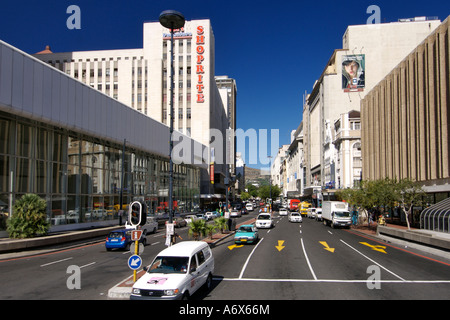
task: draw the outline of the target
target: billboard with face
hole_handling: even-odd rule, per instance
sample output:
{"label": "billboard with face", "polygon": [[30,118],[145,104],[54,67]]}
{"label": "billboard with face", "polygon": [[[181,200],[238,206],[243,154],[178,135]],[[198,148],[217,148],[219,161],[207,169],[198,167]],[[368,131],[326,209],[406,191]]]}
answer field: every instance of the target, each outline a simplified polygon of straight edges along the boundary
{"label": "billboard with face", "polygon": [[357,55],[344,55],[342,59],[342,88],[345,92],[352,91],[363,91],[365,84],[365,54],[359,54]]}

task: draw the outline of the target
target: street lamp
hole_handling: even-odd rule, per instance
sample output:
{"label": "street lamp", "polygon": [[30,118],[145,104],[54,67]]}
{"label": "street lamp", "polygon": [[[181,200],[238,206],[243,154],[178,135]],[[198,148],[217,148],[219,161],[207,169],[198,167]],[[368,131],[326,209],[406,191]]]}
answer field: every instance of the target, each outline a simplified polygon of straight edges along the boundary
{"label": "street lamp", "polygon": [[173,39],[174,29],[179,29],[183,27],[185,23],[185,19],[183,15],[179,12],[172,10],[166,10],[161,13],[159,17],[160,24],[164,27],[170,29],[171,37],[170,65],[171,73],[170,100],[170,133],[169,166],[169,223],[173,223],[173,161],[172,157],[173,145],[173,138],[172,140],[173,131],[174,99],[174,70],[173,65],[174,55],[173,51],[174,47],[174,43]]}

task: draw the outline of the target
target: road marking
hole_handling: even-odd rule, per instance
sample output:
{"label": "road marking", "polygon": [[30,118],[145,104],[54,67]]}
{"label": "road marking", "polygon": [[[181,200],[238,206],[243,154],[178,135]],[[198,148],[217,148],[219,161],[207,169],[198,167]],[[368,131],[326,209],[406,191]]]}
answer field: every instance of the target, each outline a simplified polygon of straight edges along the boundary
{"label": "road marking", "polygon": [[383,249],[386,249],[386,246],[378,245],[370,245],[369,243],[365,242],[361,242],[359,243],[369,247],[373,250],[387,254],[387,252]]}
{"label": "road marking", "polygon": [[159,242],[154,242],[156,243],[152,243],[151,246],[161,243]]}
{"label": "road marking", "polygon": [[228,246],[229,251],[230,250],[233,250],[235,248],[240,248],[244,246],[245,245],[241,245],[233,244],[235,245]]}
{"label": "road marking", "polygon": [[260,240],[254,248],[248,257],[243,267],[239,276],[239,278],[243,278],[242,277],[244,273],[248,263],[251,257],[256,249],[263,240],[265,238],[261,238]]}
{"label": "road marking", "polygon": [[307,263],[311,272],[313,276],[314,280],[317,280],[317,278],[314,272],[310,262],[307,255],[303,241],[303,238],[301,238],[301,242],[304,254],[307,261]]}
{"label": "road marking", "polygon": [[86,267],[87,267],[96,263],[97,262],[93,262],[82,266],[80,266],[80,269]]}
{"label": "road marking", "polygon": [[393,275],[403,281],[407,281],[406,280],[402,278],[393,272],[389,270],[373,260],[368,257],[342,240],[339,240],[343,243],[361,255],[367,259],[380,267]]}
{"label": "road marking", "polygon": [[69,258],[64,259],[52,262],[46,264],[40,265],[40,267],[44,267],[50,265],[62,262],[73,259],[73,257],[69,257]]}
{"label": "road marking", "polygon": [[330,248],[328,244],[326,244],[328,243],[324,241],[320,241],[318,242],[324,246],[324,250],[326,250],[330,252],[334,253],[335,249],[336,248]]}
{"label": "road marking", "polygon": [[329,234],[334,234],[330,231],[328,231]]}
{"label": "road marking", "polygon": [[[366,284],[368,281],[367,279],[363,280],[333,279],[314,279],[316,280],[309,279],[273,279],[251,278],[231,278],[213,277],[213,280],[220,281],[241,281],[264,282],[311,282],[318,283],[316,282],[329,283],[362,283]],[[450,280],[379,280],[377,282],[384,283],[417,284],[450,284]]]}
{"label": "road marking", "polygon": [[285,248],[285,246],[283,246],[283,245],[285,241],[283,240],[278,240],[278,246],[275,246],[279,252]]}

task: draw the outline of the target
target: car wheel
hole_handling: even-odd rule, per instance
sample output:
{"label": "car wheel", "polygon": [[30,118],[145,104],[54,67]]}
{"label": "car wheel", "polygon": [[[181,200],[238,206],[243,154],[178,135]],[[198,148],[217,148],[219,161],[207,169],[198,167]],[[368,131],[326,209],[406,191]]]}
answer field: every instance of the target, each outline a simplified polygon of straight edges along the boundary
{"label": "car wheel", "polygon": [[189,292],[186,291],[181,298],[181,300],[189,300],[190,298]]}
{"label": "car wheel", "polygon": [[207,278],[205,285],[206,290],[209,291],[211,290],[212,286],[212,277],[211,273],[210,273]]}

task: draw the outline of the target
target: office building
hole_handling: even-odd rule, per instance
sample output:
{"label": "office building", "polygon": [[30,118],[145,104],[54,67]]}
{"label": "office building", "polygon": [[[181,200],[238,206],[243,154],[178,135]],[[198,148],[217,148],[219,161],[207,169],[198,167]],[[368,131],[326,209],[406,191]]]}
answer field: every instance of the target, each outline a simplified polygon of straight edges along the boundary
{"label": "office building", "polygon": [[[230,158],[234,168],[235,144],[227,142],[225,133],[230,119],[231,128],[235,128],[236,111],[236,96],[235,81],[227,77],[215,78],[215,56],[214,47],[215,41],[210,19],[186,21],[184,28],[174,31],[174,129],[209,147],[207,162],[216,173],[202,176],[202,194],[225,194],[224,180],[226,175],[224,163]],[[138,49],[105,50],[52,53],[50,47],[34,56],[77,79],[132,108],[162,123],[169,125],[170,113],[170,98],[171,74],[169,57],[171,45],[170,30],[163,27],[159,21],[143,23],[143,47]],[[224,78],[232,85],[231,95],[221,94],[216,81],[223,87]],[[214,184],[209,183],[214,176]]]}
{"label": "office building", "polygon": [[450,18],[448,18],[417,46],[365,96],[361,103],[362,154],[363,158],[363,179],[382,179],[386,177],[399,179],[408,178],[421,183],[429,196],[428,203],[432,204],[450,197],[450,167],[449,158],[450,146],[449,139],[450,133],[448,128],[450,113],[449,89],[450,33]]}
{"label": "office building", "polygon": [[[11,215],[14,201],[27,193],[34,193],[46,200],[48,220],[52,223],[52,231],[118,224],[120,199],[125,205],[134,200],[146,201],[150,215],[165,212],[168,204],[169,166],[169,127],[133,109],[113,98],[83,83],[0,40],[0,210],[1,216],[0,233],[5,234],[5,218]],[[202,158],[208,151],[208,147],[180,133],[176,133],[176,142],[183,136],[183,144],[190,150],[196,151],[189,154],[174,153],[174,199],[176,211],[189,212],[199,209],[200,193],[200,175],[207,170],[207,159]],[[175,147],[180,151],[182,146],[175,142]]]}

